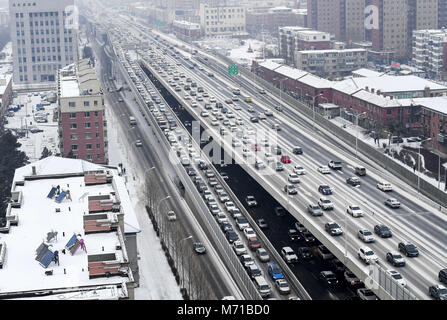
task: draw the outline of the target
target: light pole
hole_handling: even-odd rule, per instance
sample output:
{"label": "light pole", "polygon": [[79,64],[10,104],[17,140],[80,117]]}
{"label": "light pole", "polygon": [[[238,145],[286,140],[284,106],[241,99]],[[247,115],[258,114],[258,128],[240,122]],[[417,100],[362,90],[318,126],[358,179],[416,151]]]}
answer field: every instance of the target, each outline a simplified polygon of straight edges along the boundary
{"label": "light pole", "polygon": [[280,109],[282,109],[282,82],[288,79],[289,78],[278,79],[280,78],[275,78],[272,80],[276,81],[279,80],[280,86]]}
{"label": "light pole", "polygon": [[[192,238],[192,235],[189,236],[184,238],[178,241],[177,247],[180,246],[180,243],[185,240],[187,240]],[[177,254],[176,255],[176,259],[177,269],[179,265],[179,252],[180,251],[176,250]],[[182,285],[184,285],[184,266],[182,262],[182,275],[181,282],[182,280]],[[183,259],[182,260],[183,262]]]}
{"label": "light pole", "polygon": [[422,141],[421,142],[419,146],[418,161],[418,195],[420,192],[420,163],[421,153],[420,155],[421,151],[421,147],[423,143],[432,139],[433,138],[430,138],[426,139]]}
{"label": "light pole", "polygon": [[357,159],[358,157],[358,130],[359,132],[358,128],[358,124],[359,118],[363,115],[367,114],[367,112],[363,112],[363,113],[357,115],[357,114],[355,115],[356,121],[356,151],[355,155]]}
{"label": "light pole", "polygon": [[312,96],[308,94],[305,95],[312,98],[313,115],[313,120],[312,127],[314,130],[315,124],[315,102],[316,98],[321,97],[324,95],[320,93],[321,94],[315,95],[317,96]]}

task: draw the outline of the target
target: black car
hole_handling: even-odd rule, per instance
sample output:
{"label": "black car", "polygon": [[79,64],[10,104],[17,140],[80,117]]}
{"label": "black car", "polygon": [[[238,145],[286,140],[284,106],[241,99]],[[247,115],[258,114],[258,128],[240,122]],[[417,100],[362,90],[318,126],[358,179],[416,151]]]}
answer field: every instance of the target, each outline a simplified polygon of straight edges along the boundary
{"label": "black car", "polygon": [[339,260],[338,259],[334,259],[329,262],[333,270],[336,274],[343,274],[346,269],[345,265]]}
{"label": "black car", "polygon": [[265,219],[261,218],[262,219],[258,219],[257,222],[257,223],[261,230],[262,229],[268,229],[268,225]]}
{"label": "black car", "polygon": [[302,231],[302,236],[306,243],[314,243],[316,240],[314,236],[308,231],[307,230],[303,232]]}
{"label": "black car", "polygon": [[302,148],[300,147],[293,147],[293,151],[292,149],[293,154],[299,155],[303,154]]}
{"label": "black car", "polygon": [[338,280],[335,274],[331,271],[323,271],[321,272],[320,273],[320,279],[324,281],[327,285],[331,286],[336,285],[338,284]]}
{"label": "black car", "polygon": [[200,170],[207,170],[208,168],[207,164],[205,162],[201,161],[200,160],[199,166],[198,164]]}
{"label": "black car", "polygon": [[289,229],[288,231],[289,239],[290,237],[291,241],[295,241],[300,240],[300,236],[297,230],[293,229]]}
{"label": "black car", "polygon": [[285,209],[282,207],[275,207],[274,210],[276,216],[284,216],[285,214]]}
{"label": "black car", "polygon": [[374,228],[374,232],[382,238],[388,238],[392,237],[392,233],[390,229],[387,226],[383,225],[376,225]]}
{"label": "black car", "polygon": [[238,237],[237,233],[232,230],[227,230],[229,231],[226,231],[225,235],[227,239],[230,243],[234,243],[232,242],[239,240],[239,235]]}
{"label": "black car", "polygon": [[318,189],[318,191],[324,195],[332,195],[332,191],[330,187],[327,185],[320,185]]}
{"label": "black car", "polygon": [[193,247],[197,254],[204,254],[206,253],[206,249],[202,243],[198,242],[193,244]]}
{"label": "black car", "polygon": [[398,250],[404,254],[408,257],[417,257],[419,254],[419,252],[416,246],[409,242],[400,242],[398,245]]}
{"label": "black car", "polygon": [[439,281],[443,283],[447,284],[447,268],[445,269],[440,270],[440,271],[438,275]]}
{"label": "black car", "polygon": [[440,285],[434,285],[429,287],[429,292],[430,296],[437,300],[447,300],[447,290],[444,286]]}
{"label": "black car", "polygon": [[257,117],[251,117],[250,120],[252,123],[258,123],[259,122],[259,118]]}
{"label": "black car", "polygon": [[300,256],[298,257],[304,260],[309,260],[313,258],[313,254],[312,253],[308,247],[299,247],[297,251],[297,255]]}
{"label": "black car", "polygon": [[196,175],[196,171],[191,167],[189,166],[185,168],[188,175],[190,176],[194,176]]}
{"label": "black car", "polygon": [[228,231],[233,231],[233,227],[232,227],[231,223],[227,222],[229,221],[224,221],[220,226],[222,231],[225,233]]}

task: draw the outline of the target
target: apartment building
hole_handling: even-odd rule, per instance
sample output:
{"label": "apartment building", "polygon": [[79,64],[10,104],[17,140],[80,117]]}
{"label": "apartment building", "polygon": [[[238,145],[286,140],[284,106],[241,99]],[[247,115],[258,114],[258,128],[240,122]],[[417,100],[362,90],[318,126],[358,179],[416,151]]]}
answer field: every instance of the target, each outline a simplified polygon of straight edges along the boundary
{"label": "apartment building", "polygon": [[301,50],[323,50],[331,48],[331,42],[330,33],[318,31],[302,27],[295,27],[287,26],[279,28],[279,50],[281,58],[285,59],[286,63],[292,65],[296,65],[295,56],[295,52]]}
{"label": "apartment building", "polygon": [[415,67],[425,71],[429,78],[445,80],[447,79],[447,30],[443,29],[439,30],[432,29],[434,30],[416,30],[413,34],[413,64]]}
{"label": "apartment building", "polygon": [[78,51],[76,18],[73,10],[74,0],[62,0],[58,1],[48,0],[9,0],[11,38],[13,47],[13,59],[14,73],[13,80],[15,84],[55,83],[57,70],[78,60]]}
{"label": "apartment building", "polygon": [[295,51],[295,64],[298,69],[310,72],[324,78],[332,78],[346,76],[350,74],[354,70],[366,66],[367,62],[367,51],[363,49],[343,49],[339,50],[333,49],[327,50],[315,50]]}
{"label": "apartment building", "polygon": [[264,31],[274,34],[278,34],[278,28],[284,26],[300,26],[305,27],[307,22],[307,10],[299,9],[294,9],[286,7],[263,8],[255,7],[247,9],[246,16],[247,31],[254,34]]}
{"label": "apartment building", "polygon": [[57,75],[59,123],[60,148],[62,156],[76,158],[86,160],[100,164],[108,164],[108,159],[107,152],[108,148],[107,133],[107,123],[105,119],[104,100],[102,89],[89,59],[84,59],[59,70]]}
{"label": "apartment building", "polygon": [[438,28],[443,28],[447,27],[447,0],[439,0],[438,3]]}
{"label": "apartment building", "polygon": [[203,33],[206,36],[243,36],[247,35],[246,28],[246,8],[239,6],[212,6],[202,3],[200,5],[200,22]]}
{"label": "apartment building", "polygon": [[77,300],[111,300],[134,299],[134,287],[139,283],[139,276],[136,238],[140,228],[120,169],[116,167],[105,167],[85,161],[52,156],[16,169],[11,189],[12,198],[6,209],[6,224],[0,227],[0,281],[2,285],[0,299]]}

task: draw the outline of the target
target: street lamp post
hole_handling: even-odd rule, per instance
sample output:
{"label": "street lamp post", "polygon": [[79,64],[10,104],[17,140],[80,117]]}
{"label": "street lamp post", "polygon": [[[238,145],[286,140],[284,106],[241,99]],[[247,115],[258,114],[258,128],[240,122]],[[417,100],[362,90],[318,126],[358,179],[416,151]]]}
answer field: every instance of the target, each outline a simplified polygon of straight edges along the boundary
{"label": "street lamp post", "polygon": [[315,102],[316,98],[321,97],[324,95],[320,93],[320,94],[313,96],[312,96],[308,94],[305,95],[312,98],[313,115],[313,120],[312,127],[314,130],[315,124]]}
{"label": "street lamp post", "polygon": [[425,142],[430,140],[433,138],[429,138],[427,139],[426,139],[422,141],[421,142],[419,146],[418,161],[418,195],[420,192],[420,165],[421,151],[421,147],[424,141]]}

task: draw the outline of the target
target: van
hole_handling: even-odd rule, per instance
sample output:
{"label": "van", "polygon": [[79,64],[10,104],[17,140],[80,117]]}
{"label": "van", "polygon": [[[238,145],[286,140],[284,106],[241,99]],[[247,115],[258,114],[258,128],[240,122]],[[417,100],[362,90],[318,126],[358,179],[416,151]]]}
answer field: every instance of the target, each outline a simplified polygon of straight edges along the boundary
{"label": "van", "polygon": [[355,173],[360,176],[365,176],[366,174],[366,168],[365,168],[361,166],[356,166],[355,169]]}
{"label": "van", "polygon": [[254,278],[254,283],[261,297],[266,297],[270,295],[271,291],[271,289],[269,285],[265,279],[261,276],[257,276],[255,277]]}

